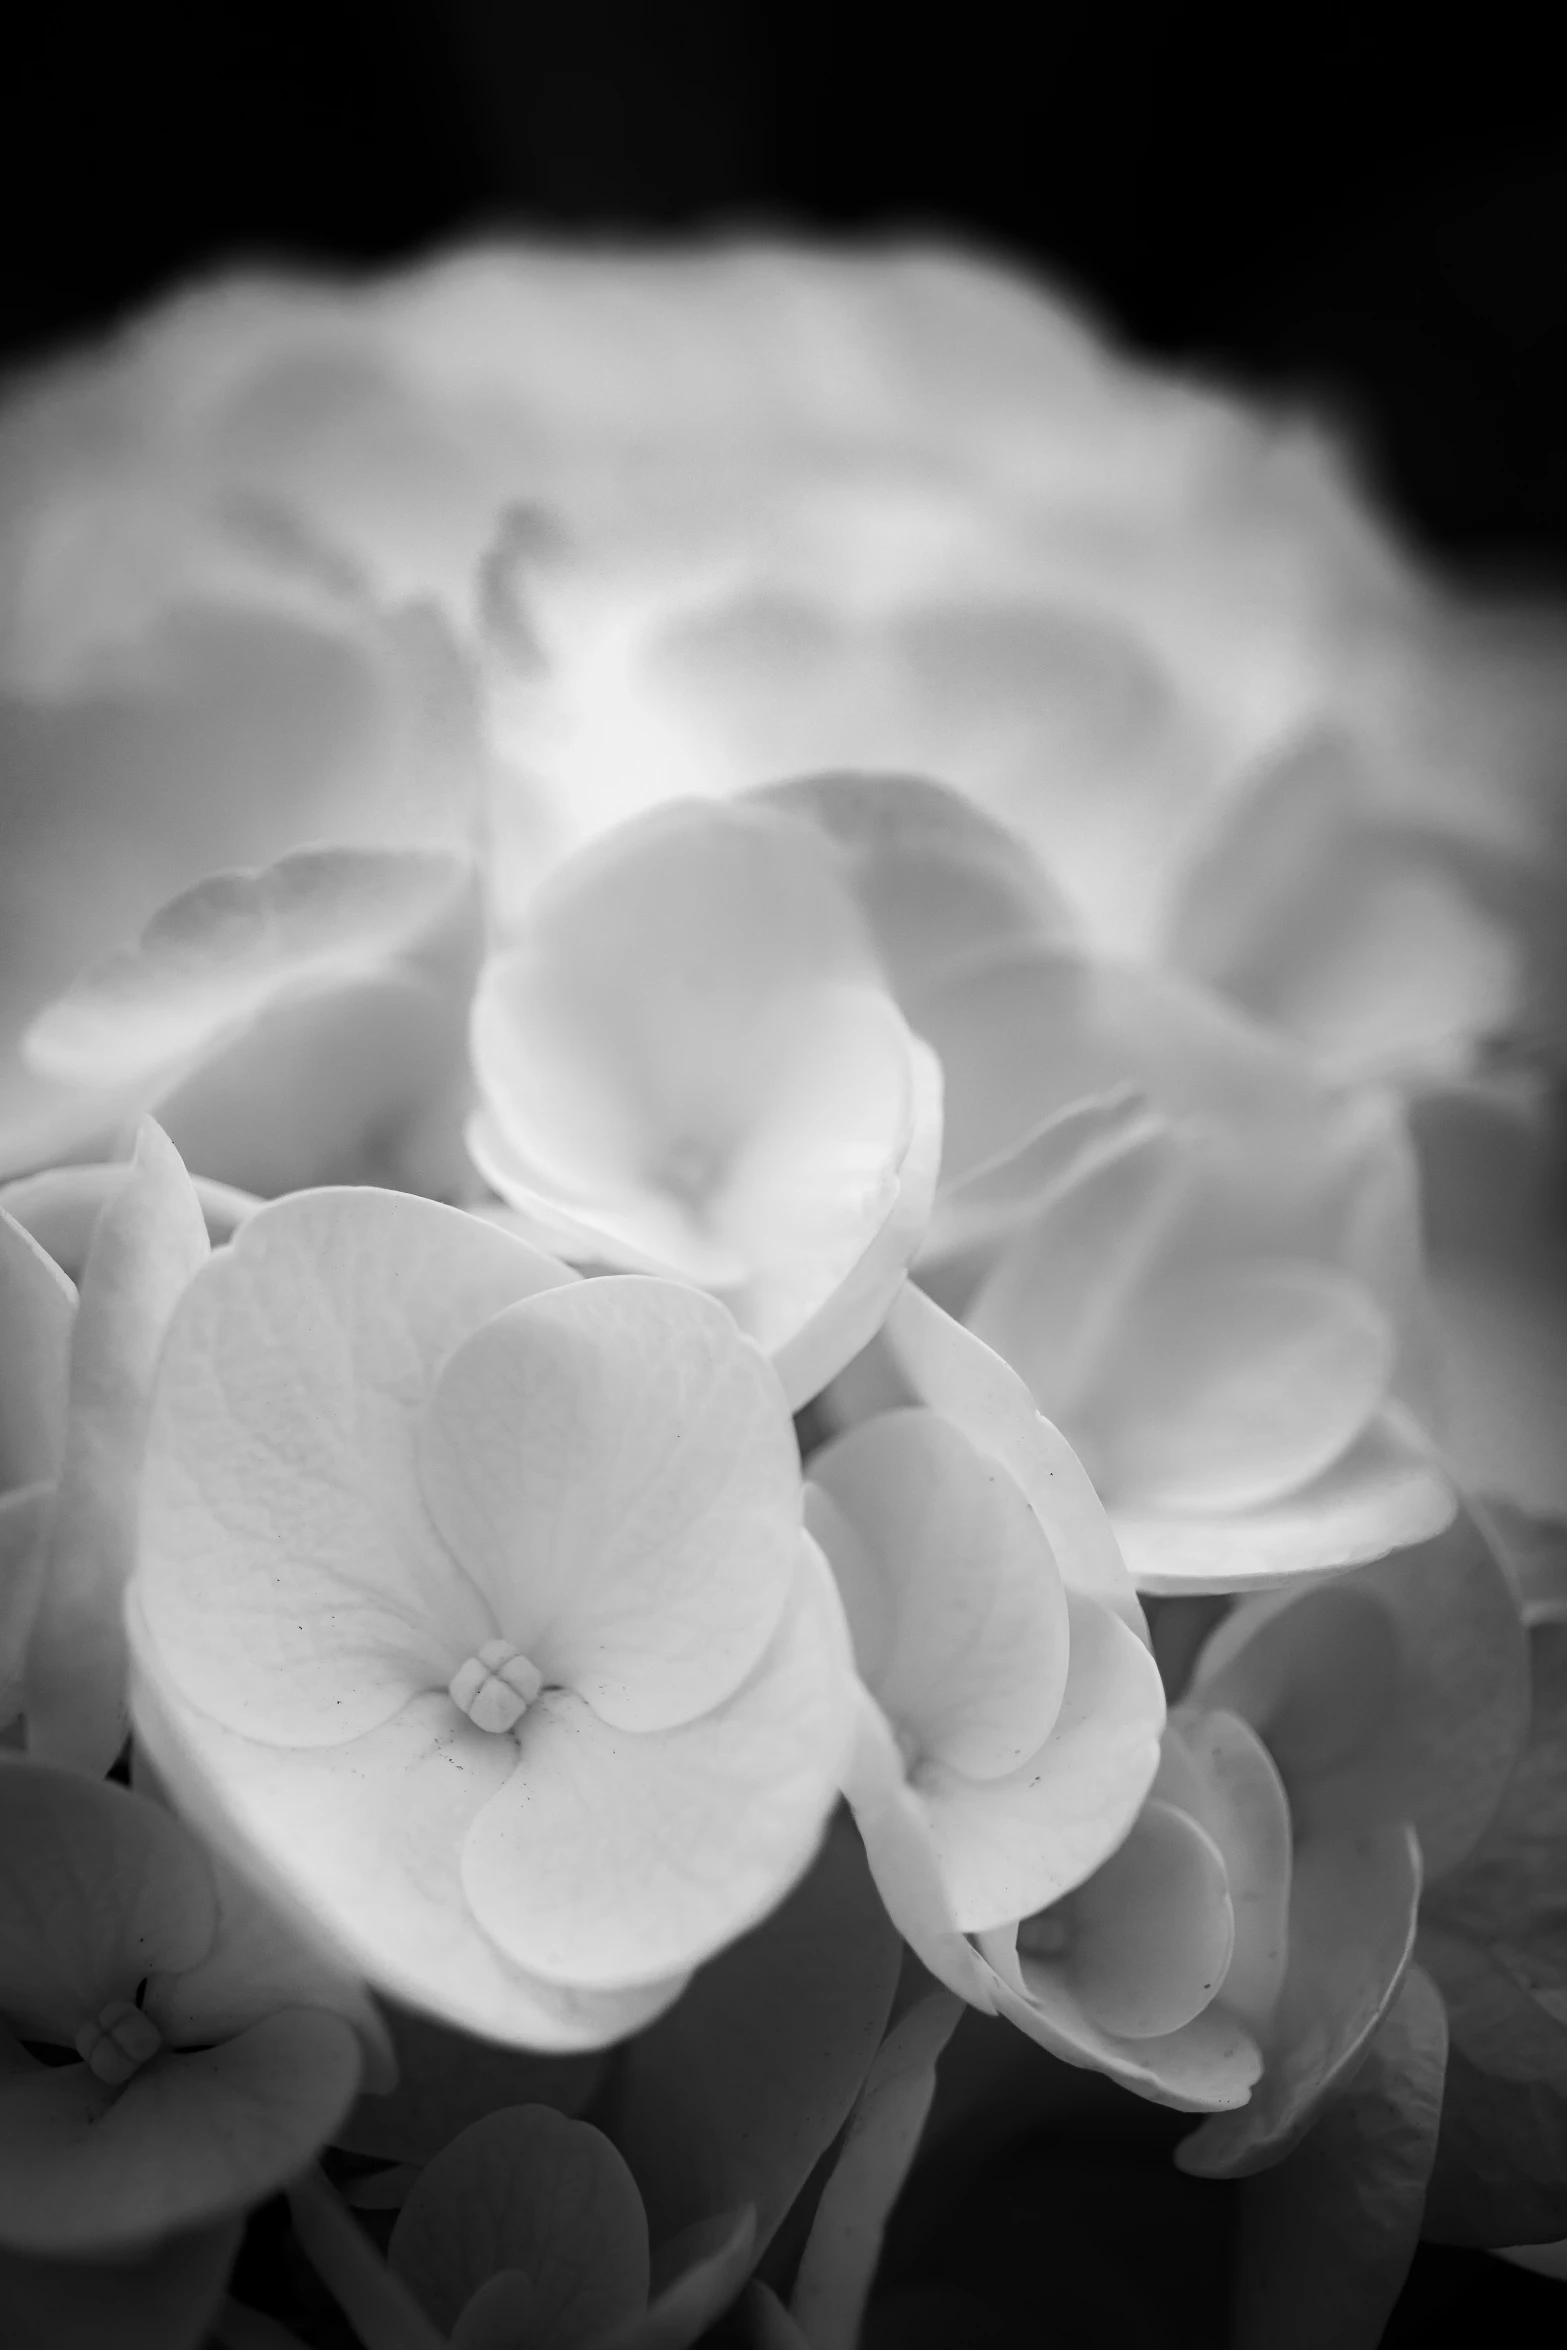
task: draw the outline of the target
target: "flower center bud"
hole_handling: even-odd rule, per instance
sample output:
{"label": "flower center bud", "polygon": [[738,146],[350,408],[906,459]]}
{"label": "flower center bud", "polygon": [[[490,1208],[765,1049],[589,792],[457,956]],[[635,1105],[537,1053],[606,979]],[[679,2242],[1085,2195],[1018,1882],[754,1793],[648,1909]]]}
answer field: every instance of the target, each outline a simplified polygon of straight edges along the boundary
{"label": "flower center bud", "polygon": [[94,2022],[84,2025],[75,2036],[75,2047],[93,2074],[108,2087],[120,2087],[163,2046],[162,2035],[151,2019],[131,2002],[122,1999],[105,2004]]}
{"label": "flower center bud", "polygon": [[512,1730],[545,1685],[537,1667],[508,1641],[498,1638],[488,1641],[459,1667],[448,1685],[452,1700],[478,1728],[496,1734]]}

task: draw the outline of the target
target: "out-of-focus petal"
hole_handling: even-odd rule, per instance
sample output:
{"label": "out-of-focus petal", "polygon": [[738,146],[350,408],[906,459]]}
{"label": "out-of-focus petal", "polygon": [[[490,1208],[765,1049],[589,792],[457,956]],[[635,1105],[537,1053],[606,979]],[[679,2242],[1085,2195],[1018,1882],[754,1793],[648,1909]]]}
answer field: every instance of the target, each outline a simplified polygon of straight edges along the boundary
{"label": "out-of-focus petal", "polygon": [[1265,2039],[1266,2067],[1251,2100],[1240,2112],[1210,2121],[1177,2148],[1181,2168],[1206,2176],[1239,2176],[1280,2160],[1305,2131],[1334,2084],[1352,2068],[1396,1995],[1413,1947],[1421,1874],[1418,1842],[1408,1826],[1388,1825],[1308,1839],[1297,1848],[1290,1906],[1288,1968],[1275,2015]]}
{"label": "out-of-focus petal", "polygon": [[1130,1087],[1120,1087],[1047,1113],[1015,1142],[966,1170],[953,1167],[952,1152],[945,1152],[941,1187],[919,1255],[921,1268],[940,1266],[943,1280],[951,1280],[954,1260],[962,1277],[971,1261],[975,1272],[964,1284],[971,1292],[996,1251],[1057,1197],[1153,1128],[1154,1120],[1142,1096]]}
{"label": "out-of-focus petal", "polygon": [[41,1482],[0,1493],[0,1729],[11,1724],[22,1710],[26,1657],[43,1581],[49,1520],[54,1498],[53,1484]]}
{"label": "out-of-focus petal", "polygon": [[1021,1376],[999,1355],[909,1282],[896,1294],[882,1333],[891,1356],[917,1397],[955,1424],[983,1456],[998,1461],[1022,1488],[1046,1532],[1067,1588],[1112,1608],[1141,1638],[1146,1636],[1142,1613],[1102,1504],[1075,1452],[1056,1428],[1040,1414]]}
{"label": "out-of-focus petal", "polygon": [[37,1018],[26,1036],[27,1057],[41,1070],[81,1085],[130,1092],[181,1068],[284,991],[359,975],[414,939],[466,882],[466,869],[457,858],[435,851],[314,848],[295,852],[258,871],[218,873],[175,898],[154,917],[136,946],[109,956]]}
{"label": "out-of-focus petal", "polygon": [[615,1198],[666,1175],[689,1186],[696,1171],[670,1154],[731,1147],[766,1102],[774,1056],[786,1050],[790,1032],[780,1008],[808,1012],[815,991],[876,983],[875,953],[827,848],[809,827],[763,813],[678,803],[627,825],[562,870],[529,910],[522,939],[488,965],[473,1012],[473,1050],[482,1090],[502,1131],[565,1188]]}
{"label": "out-of-focus petal", "polygon": [[194,1282],[172,1327],[159,1373],[146,1467],[137,1591],[163,1670],[187,1699],[231,1727],[278,1740],[323,1745],[351,1739],[397,1713],[415,1690],[441,1686],[495,1631],[490,1609],[429,1524],[415,1469],[417,1420],[440,1363],[478,1324],[522,1299],[573,1280],[567,1269],[486,1222],[426,1200],[356,1189],[294,1195],[257,1214]]}
{"label": "out-of-focus petal", "polygon": [[955,1177],[991,1160],[1042,1120],[1082,1100],[1130,1086],[1172,1118],[1194,1115],[1260,1129],[1305,1121],[1316,1092],[1310,1076],[1276,1040],[1208,992],[1150,969],[1108,963],[1068,949],[1000,948],[984,961],[970,962],[906,1008],[942,1060],[948,1083],[948,1168]]}
{"label": "out-of-focus petal", "polygon": [[393,2227],[388,2260],[439,2328],[456,2341],[502,2341],[500,2332],[478,2333],[460,2323],[478,2291],[503,2272],[520,2273],[532,2286],[525,2339],[549,2350],[596,2343],[647,2308],[650,2272],[647,2222],[638,2189],[623,2159],[601,2131],[540,2105],[504,2108],[469,2125],[421,2171]]}
{"label": "out-of-focus petal", "polygon": [[302,2168],[348,2108],[359,2078],[359,2049],[352,2030],[339,2018],[311,2009],[278,2012],[215,2047],[197,2052],[160,2052],[112,2099],[84,2065],[45,2070],[0,2092],[0,2226],[11,2242],[49,2253],[105,2251],[190,2226],[261,2200]]}
{"label": "out-of-focus petal", "polygon": [[1394,1341],[1385,1317],[1358,1284],[1319,1265],[1280,1258],[1185,1271],[1173,1266],[1142,1288],[1121,1326],[1085,1407],[1095,1429],[1106,1491],[1132,1511],[1227,1512],[1256,1506],[1308,1482],[1342,1456],[1377,1409],[1393,1367]]}
{"label": "out-of-focus petal", "polygon": [[203,1218],[180,1156],[158,1126],[148,1118],[141,1123],[131,1167],[96,1224],[82,1278],[81,1303],[72,1332],[66,1450],[50,1521],[40,1598],[29,1647],[23,1697],[30,1751],[98,1773],[109,1770],[123,1742],[127,1725],[125,1643],[120,1610],[135,1558],[138,1495],[155,1372],[171,1316],[210,1250]]}
{"label": "out-of-focus petal", "polygon": [[1332,1070],[1355,1076],[1428,1076],[1468,1066],[1477,1037],[1504,1025],[1515,1009],[1522,983],[1521,943],[1486,910],[1484,888],[1472,888],[1474,860],[1432,823],[1398,821],[1376,805],[1375,787],[1347,741],[1317,735],[1292,748],[1243,793],[1186,879],[1172,915],[1168,952],[1260,1019],[1296,1038]]}
{"label": "out-of-focus petal", "polygon": [[419,1481],[435,1527],[486,1597],[501,1631],[553,1685],[576,1691],[610,1727],[635,1732],[668,1729],[730,1696],[755,1665],[775,1632],[798,1572],[800,1516],[798,1453],[783,1396],[770,1368],[722,1307],[692,1289],[629,1275],[576,1284],[511,1306],[461,1343],[438,1374],[419,1431]]}
{"label": "out-of-focus petal", "polygon": [[838,1785],[851,1726],[852,1685],[846,1627],[829,1571],[811,1539],[802,1534],[800,1570],[779,1628],[752,1676],[723,1704],[680,1726],[639,1735],[611,1727],[577,1696],[545,1691],[516,1730],[516,1768],[476,1814],[462,1842],[461,1880],[475,1917],[514,1964],[557,1984],[609,1991],[653,1983],[696,1965],[764,1916],[803,1871],[820,1839]]}
{"label": "out-of-focus petal", "polygon": [[869,1339],[921,1235],[933,1195],[940,1145],[940,1071],[896,1006],[831,844],[810,823],[755,804],[727,807],[680,803],[629,824],[563,869],[528,910],[515,942],[486,967],[473,1008],[472,1047],[481,1101],[468,1141],[479,1168],[530,1228],[578,1258],[677,1277],[716,1291],[777,1362],[792,1402],[803,1403]]}
{"label": "out-of-focus petal", "polygon": [[1178,1138],[1166,1124],[1130,1125],[1115,1147],[1081,1166],[1072,1182],[1001,1252],[963,1313],[965,1326],[1013,1367],[1034,1399],[1035,1408],[1058,1420],[1077,1420],[1094,1391],[1126,1305],[1159,1260],[1191,1193],[1191,1169]]}
{"label": "out-of-focus petal", "polygon": [[1135,1508],[1114,1511],[1115,1530],[1137,1589],[1152,1594],[1263,1590],[1280,1582],[1327,1577],[1440,1534],[1459,1505],[1452,1484],[1427,1439],[1398,1408],[1386,1405],[1348,1451],[1321,1475],[1296,1491],[1239,1515],[1139,1514]]}
{"label": "out-of-focus petal", "polygon": [[1439,1876],[1469,1852],[1495,1811],[1523,1747],[1530,1703],[1527,1637],[1509,1577],[1474,1522],[1464,1515],[1436,1539],[1373,1563],[1324,1588],[1248,1602],[1220,1624],[1199,1658],[1190,1694],[1196,1704],[1233,1710],[1259,1730],[1282,1774],[1300,1835],[1413,1822],[1429,1874]]}
{"label": "out-of-focus petal", "polygon": [[803,777],[752,792],[749,800],[810,819],[835,845],[896,994],[907,1005],[945,973],[1008,943],[1050,943],[1069,936],[1074,924],[1065,900],[1022,838],[994,820],[963,794],[918,776],[847,772]]}
{"label": "out-of-focus petal", "polygon": [[881,1707],[921,1755],[980,1780],[1002,1777],[1035,1753],[1054,1723],[1067,1682],[1069,1635],[1066,1594],[1047,1538],[1023,1491],[1010,1476],[980,1455],[957,1428],[926,1407],[879,1416],[837,1439],[812,1457],[811,1474],[857,1533],[887,1596],[890,1638],[875,1665],[857,1651],[860,1670]]}
{"label": "out-of-focus petal", "polygon": [[1150,1652],[1121,1621],[1089,1600],[1069,1592],[1070,1660],[1066,1687],[1050,1737],[1021,1768],[1000,1779],[977,1782],[937,1763],[918,1768],[912,1785],[935,1841],[955,1917],[966,1933],[1006,1924],[1050,1905],[1098,1868],[1129,1831],[1155,1776],[1165,1715],[1162,1685]]}
{"label": "out-of-focus petal", "polygon": [[73,2046],[76,2033],[112,2001],[132,1998],[143,1978],[160,1969],[181,1969],[199,1964],[213,1942],[217,1924],[215,1889],[204,1857],[185,1829],[158,1807],[119,1788],[44,1764],[13,1760],[0,1767],[0,1862],[5,1897],[0,1902],[0,2011],[28,2037]]}

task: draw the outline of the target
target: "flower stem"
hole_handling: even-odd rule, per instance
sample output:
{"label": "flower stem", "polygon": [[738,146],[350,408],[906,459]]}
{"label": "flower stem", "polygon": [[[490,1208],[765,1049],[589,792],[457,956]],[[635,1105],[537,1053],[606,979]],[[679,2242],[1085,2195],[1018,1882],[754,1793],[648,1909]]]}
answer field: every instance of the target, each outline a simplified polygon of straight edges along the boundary
{"label": "flower stem", "polygon": [[322,2280],[359,2335],[366,2350],[446,2350],[444,2339],[379,2255],[319,2170],[312,2170],[297,2180],[287,2193],[296,2236]]}

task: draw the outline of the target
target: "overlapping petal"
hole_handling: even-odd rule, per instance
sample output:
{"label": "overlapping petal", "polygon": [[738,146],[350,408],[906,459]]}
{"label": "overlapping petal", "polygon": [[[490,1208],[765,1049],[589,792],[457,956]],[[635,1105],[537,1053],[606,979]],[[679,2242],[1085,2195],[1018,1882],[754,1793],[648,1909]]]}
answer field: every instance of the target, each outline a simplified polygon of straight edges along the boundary
{"label": "overlapping petal", "polygon": [[[8,1881],[0,1943],[0,2017],[28,2039],[76,2051],[83,2062],[48,2065],[19,2050],[0,2090],[4,2240],[41,2253],[100,2252],[191,2226],[259,2199],[297,2169],[346,2111],[379,2033],[353,1983],[292,1940],[286,1924],[251,1899],[241,1916],[223,1894],[225,1863],[210,1860],[179,1821],[139,1795],[29,1761],[0,1771],[0,1862]],[[209,1997],[214,1969],[231,1979],[227,2003]],[[258,1932],[271,1962],[257,1970],[249,1944]]]}
{"label": "overlapping petal", "polygon": [[879,1415],[817,1452],[810,1463],[811,1482],[835,1505],[834,1534],[845,1519],[844,1539],[827,1542],[854,1633],[860,1674],[922,1761],[943,1764],[980,1781],[998,1780],[1033,1755],[1056,1721],[1069,1675],[1067,1597],[1045,1532],[1019,1485],[983,1458],[956,1427],[927,1408]]}
{"label": "overlapping petal", "polygon": [[775,1630],[798,1574],[799,1461],[772,1371],[756,1349],[736,1345],[729,1315],[702,1295],[628,1275],[585,1283],[527,1300],[490,1319],[455,1349],[435,1378],[417,1435],[420,1486],[435,1527],[490,1603],[499,1632],[532,1660],[550,1684],[576,1691],[610,1727],[641,1732],[671,1728],[727,1698],[756,1664]]}
{"label": "overlapping petal", "polygon": [[571,1255],[684,1278],[719,1293],[788,1373],[791,1396],[801,1402],[870,1337],[928,1214],[940,1117],[939,1077],[885,989],[874,946],[827,843],[807,824],[768,810],[674,806],[625,827],[561,871],[530,909],[515,940],[486,968],[475,1005],[472,1046],[483,1108],[469,1135],[480,1168],[518,1214]]}
{"label": "overlapping petal", "polygon": [[762,1915],[806,1865],[832,1803],[848,1733],[849,1657],[835,1590],[802,1526],[797,1453],[777,1376],[721,1305],[684,1286],[632,1276],[584,1284],[494,1224],[412,1198],[363,1191],[300,1194],[259,1211],[199,1279],[171,1334],[160,1379],[133,1605],[138,1729],[164,1779],[331,1943],[403,1999],[519,2043],[566,2049],[602,2043],[657,2011],[693,1965]]}
{"label": "overlapping petal", "polygon": [[441,1685],[496,1629],[481,1591],[449,1554],[428,1517],[417,1474],[417,1429],[439,1366],[477,1325],[522,1299],[571,1281],[569,1270],[480,1220],[396,1194],[343,1190],[299,1195],[273,1204],[249,1222],[188,1295],[165,1348],[149,1437],[138,1593],[163,1669],[186,1699],[229,1726],[282,1741],[335,1745],[392,1717],[417,1690]]}
{"label": "overlapping petal", "polygon": [[135,1109],[153,1107],[198,1172],[266,1193],[374,1170],[436,1181],[457,1171],[463,1081],[460,1054],[475,955],[473,878],[467,861],[447,852],[333,847],[294,851],[270,867],[212,875],[161,908],[136,945],[105,957],[36,1017],[23,1042],[28,1061],[54,1089],[53,1116],[62,1139],[80,1143],[111,1130]]}
{"label": "overlapping petal", "polygon": [[716,1951],[757,1921],[803,1871],[814,1851],[842,1771],[850,1725],[847,1643],[833,1583],[812,1544],[802,1538],[805,1555],[783,1620],[766,1654],[740,1690],[690,1720],[637,1737],[619,1732],[579,1698],[545,1696],[520,1728],[518,1766],[475,1816],[462,1843],[461,1875],[466,1898],[482,1927],[513,1962],[553,1984],[607,1991],[658,1983]]}
{"label": "overlapping petal", "polygon": [[1423,1383],[1420,1332],[1389,1313],[1407,1286],[1395,1265],[1390,1286],[1369,1280],[1362,1261],[1402,1194],[1396,1161],[1371,1157],[1343,1197],[1332,1152],[1318,1205],[1305,1215],[1299,1172],[1280,1198],[1263,1165],[1249,1163],[1243,1143],[1147,1123],[1085,1159],[992,1263],[965,1309],[965,1320],[1024,1375],[1037,1402],[1073,1437],[1103,1493],[1142,1588],[1154,1590],[1249,1588],[1286,1574],[1325,1573],[1433,1534],[1451,1518],[1457,1498],[1433,1448],[1398,1395]]}

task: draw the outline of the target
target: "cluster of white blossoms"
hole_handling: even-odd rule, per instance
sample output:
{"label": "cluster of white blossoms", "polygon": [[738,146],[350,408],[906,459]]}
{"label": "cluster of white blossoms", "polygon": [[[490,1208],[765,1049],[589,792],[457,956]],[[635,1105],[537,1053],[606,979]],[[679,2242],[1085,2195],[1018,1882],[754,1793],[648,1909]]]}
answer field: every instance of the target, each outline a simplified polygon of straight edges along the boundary
{"label": "cluster of white blossoms", "polygon": [[[399,2156],[390,2291],[459,2344],[534,2340],[552,2256],[535,2176],[559,2167],[602,2215],[549,2342],[680,2348],[737,2293],[815,2159],[899,2066],[930,2074],[960,2004],[1201,2123],[1180,2159],[1213,2176],[1277,2167],[1367,2082],[1413,2114],[1383,2199],[1382,2311],[1428,2208],[1465,2241],[1567,2230],[1567,2171],[1522,2139],[1567,2126],[1561,1879],[1538,1856],[1562,1817],[1567,1242],[1550,1185],[1563,893],[1550,788],[1567,717],[1534,639],[1437,597],[1383,543],[1313,436],[1134,373],[1042,297],[975,263],[741,248],[675,260],[484,252],[358,292],[256,282],[191,297],[27,389],[0,419],[0,913],[0,1880],[0,2246],[26,2257],[161,2244],[255,2204],[331,2142]],[[821,1996],[744,1987],[792,1916],[874,1981],[850,2072],[790,2138],[791,2184],[681,2205],[647,2160],[690,2002]],[[913,2140],[833,2174],[796,2280],[793,2324],[812,2350],[846,2342]],[[392,2087],[409,2030],[489,2042],[499,2087],[431,2140]],[[522,2050],[571,2066],[624,2043],[622,2088],[583,2122],[505,2086]],[[444,2253],[489,2165],[520,2180],[506,2234]],[[374,2257],[308,2189],[295,2220],[326,2274]],[[1496,2089],[1525,2035],[1553,2035],[1550,2115]],[[892,2009],[893,1928],[917,1963]]]}

